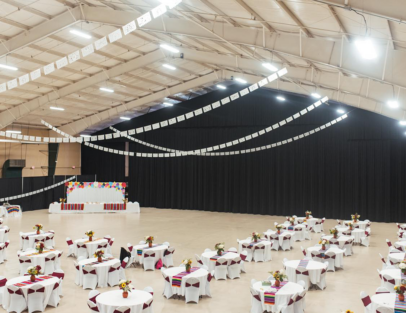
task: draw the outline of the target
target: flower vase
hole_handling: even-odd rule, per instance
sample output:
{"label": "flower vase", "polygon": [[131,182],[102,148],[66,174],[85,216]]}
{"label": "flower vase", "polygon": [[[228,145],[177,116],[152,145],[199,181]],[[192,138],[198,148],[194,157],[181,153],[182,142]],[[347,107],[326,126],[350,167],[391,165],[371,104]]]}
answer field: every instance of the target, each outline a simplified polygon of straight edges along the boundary
{"label": "flower vase", "polygon": [[40,234],[40,230],[37,230],[36,233],[38,236]]}
{"label": "flower vase", "polygon": [[294,222],[291,222],[291,226],[294,226]]}
{"label": "flower vase", "polygon": [[277,231],[277,234],[281,234],[281,230],[279,228]]}
{"label": "flower vase", "polygon": [[322,250],[326,250],[326,249],[325,245],[322,245]]}
{"label": "flower vase", "polygon": [[90,236],[89,237],[89,241],[93,241],[92,238],[94,237]]}
{"label": "flower vase", "polygon": [[404,274],[406,274],[406,269],[402,269],[401,272]]}
{"label": "flower vase", "polygon": [[309,214],[306,214],[306,219],[309,219]]}
{"label": "flower vase", "polygon": [[280,281],[279,280],[275,280],[275,287],[279,287],[280,285]]}
{"label": "flower vase", "polygon": [[356,223],[357,223],[357,219],[354,219],[353,222]]}
{"label": "flower vase", "polygon": [[43,252],[43,249],[39,249],[38,252],[40,254],[44,253]]}
{"label": "flower vase", "polygon": [[403,302],[405,298],[404,299],[404,294],[400,294],[398,295],[399,301],[402,301]]}
{"label": "flower vase", "polygon": [[97,261],[101,263],[102,261],[102,257],[100,256],[98,256]]}
{"label": "flower vase", "polygon": [[220,250],[218,250],[217,253],[218,256],[221,256],[222,255],[222,251]]}
{"label": "flower vase", "polygon": [[152,246],[152,242],[149,242],[148,245],[150,249]]}
{"label": "flower vase", "polygon": [[35,275],[31,275],[30,277],[30,281],[33,282],[35,282],[36,278],[35,279]]}
{"label": "flower vase", "polygon": [[254,242],[257,243],[258,241],[258,239],[256,238],[254,238]]}
{"label": "flower vase", "polygon": [[337,234],[336,232],[333,236],[336,240],[337,238]]}
{"label": "flower vase", "polygon": [[122,293],[123,298],[128,298],[128,292],[127,291],[123,291],[123,295]]}
{"label": "flower vase", "polygon": [[350,226],[349,230],[353,230],[353,228],[354,227]]}
{"label": "flower vase", "polygon": [[191,272],[191,267],[192,266],[188,265],[186,267],[186,272],[189,273]]}

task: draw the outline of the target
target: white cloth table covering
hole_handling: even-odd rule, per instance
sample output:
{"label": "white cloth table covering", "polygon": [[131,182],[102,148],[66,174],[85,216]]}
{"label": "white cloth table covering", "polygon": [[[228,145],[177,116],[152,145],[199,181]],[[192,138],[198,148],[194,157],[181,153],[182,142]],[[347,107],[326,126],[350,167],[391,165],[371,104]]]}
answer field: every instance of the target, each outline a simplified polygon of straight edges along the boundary
{"label": "white cloth table covering", "polygon": [[[350,236],[339,236],[337,239],[339,247],[339,248],[343,249],[346,242],[351,239],[354,239],[354,237]],[[323,236],[322,239],[325,239],[329,241],[333,238],[333,235],[325,235],[327,236]]]}
{"label": "white cloth table covering", "polygon": [[[61,210],[61,203],[51,203],[49,209],[49,213],[66,214],[73,214],[94,213],[118,213],[122,214],[135,213],[140,213],[140,207],[138,202],[128,202],[126,206],[126,210],[104,210],[104,203],[94,203],[76,202],[79,203],[84,203],[84,207],[83,211],[79,210]],[[114,203],[124,203],[122,201]]]}
{"label": "white cloth table covering", "polygon": [[131,313],[141,313],[143,310],[143,305],[153,297],[149,292],[138,290],[133,290],[128,293],[128,298],[122,298],[122,290],[115,290],[102,293],[97,296],[96,301],[97,306],[100,313],[113,313],[118,307],[123,306],[131,308]]}
{"label": "white cloth table covering", "polygon": [[[159,259],[163,260],[164,254],[168,247],[167,245],[159,244],[161,245],[149,248],[148,249],[148,244],[140,244],[142,245],[137,245],[133,246],[132,255],[134,258],[135,256],[135,261],[140,262],[138,263],[143,264],[144,254],[147,251],[151,251],[155,252],[155,260],[154,258],[155,264]],[[140,255],[137,254],[137,250],[139,250],[142,249],[142,254]]]}
{"label": "white cloth table covering", "polygon": [[[55,277],[55,278],[46,279],[40,282],[37,282],[33,284],[27,285],[23,287],[19,287],[22,291],[24,295],[24,298],[27,299],[28,291],[29,288],[35,285],[40,285],[44,287],[45,287],[45,291],[44,296],[45,294],[44,304],[47,305],[49,301],[52,292],[55,284],[59,283],[59,279]],[[7,289],[7,286],[9,286],[25,281],[30,280],[30,276],[20,276],[22,277],[18,277],[8,280],[4,289],[3,298],[3,307],[6,311],[7,310],[10,304],[10,295]],[[41,277],[45,275],[40,275],[37,277]]]}
{"label": "white cloth table covering", "polygon": [[[291,235],[290,245],[293,246],[293,244],[295,236],[295,231],[281,230],[281,234],[278,235],[279,239],[279,245],[282,246],[283,242],[285,236],[289,234]],[[268,231],[263,233],[268,236],[269,239],[270,237],[270,235],[277,234],[277,232],[275,231]]]}
{"label": "white cloth table covering", "polygon": [[340,225],[338,225],[335,227],[338,232],[338,236],[341,236],[344,231],[348,231],[349,229],[349,227]]}
{"label": "white cloth table covering", "polygon": [[[387,275],[391,276],[395,281],[396,285],[400,285],[401,283],[402,278],[401,271],[400,269],[384,269],[386,270],[382,270],[380,273],[382,276],[386,274]],[[383,281],[382,279],[381,282],[381,286],[384,286]]]}
{"label": "white cloth table covering", "polygon": [[383,294],[378,294],[371,296],[371,312],[376,312],[376,310],[380,307],[386,307],[391,309],[394,311],[395,306],[396,294],[397,293],[385,293]]}
{"label": "white cloth table covering", "polygon": [[[105,262],[98,264],[91,265],[96,271],[98,283],[97,287],[108,287],[108,273],[110,268],[112,264],[120,263],[120,259],[112,259],[114,260],[109,260]],[[80,286],[84,285],[83,284],[83,273],[82,268],[87,264],[98,261],[97,260],[97,258],[89,258],[91,259],[86,259],[79,262],[78,263],[80,271]]]}
{"label": "white cloth table covering", "polygon": [[[317,218],[312,217],[306,220],[306,222],[309,226],[310,227],[314,227],[316,222],[320,220],[321,219]],[[305,222],[303,221],[307,218],[306,217],[297,217],[296,220],[301,220],[299,221]]]}
{"label": "white cloth table covering", "polygon": [[0,216],[9,217],[21,217],[22,215],[22,210],[21,206],[17,205],[11,205],[14,206],[19,207],[19,211],[18,212],[14,212],[8,213],[8,212],[5,206],[0,206]]}
{"label": "white cloth table covering", "polygon": [[[264,259],[265,261],[269,261],[272,259],[271,256],[271,250],[272,242],[267,240],[264,240],[260,241],[256,242],[258,243],[253,243],[253,245],[251,249],[253,253],[254,251],[254,247],[259,244],[263,244],[265,248],[264,255]],[[254,241],[252,240],[240,240],[239,243],[239,251],[240,255],[243,250],[242,249],[242,244],[249,244]]]}
{"label": "white cloth table covering", "polygon": [[67,203],[75,203],[96,202],[100,202],[123,203],[124,195],[122,191],[118,189],[112,188],[87,187],[86,187],[87,188],[76,188],[71,192],[67,194]]}
{"label": "white cloth table covering", "polygon": [[[211,251],[209,252],[204,252],[201,257],[203,264],[207,266],[209,270],[209,272],[211,272],[215,269],[215,265],[216,261],[214,261],[210,260],[210,258],[217,255],[217,252],[215,251]],[[227,252],[220,257],[218,258],[223,258],[227,260],[228,261],[228,265],[231,261],[231,260],[238,256],[239,256],[239,254],[234,252]]]}
{"label": "white cloth table covering", "polygon": [[[343,263],[343,260],[344,250],[334,247],[330,247],[326,246],[326,248],[329,248],[323,253],[333,252],[336,254],[335,263],[334,261],[335,267],[341,268]],[[312,251],[320,252],[321,246],[313,246],[315,247],[311,247],[307,248],[308,253],[311,254]]]}
{"label": "white cloth table covering", "polygon": [[[54,233],[46,232],[44,232],[40,231],[42,232],[38,235],[37,236],[36,232],[31,232],[21,233],[20,240],[20,244],[21,250],[23,247],[23,241],[21,237],[22,236],[27,236],[29,237],[28,241],[28,245],[26,249],[22,251],[24,251],[30,249],[35,249],[35,239],[39,238],[38,237],[38,236],[42,236],[46,237]],[[55,246],[55,242],[53,238],[52,243],[53,248]]]}
{"label": "white cloth table covering", "polygon": [[[307,265],[306,269],[309,273],[309,277],[312,284],[316,284],[320,282],[321,278],[321,274],[322,270],[327,268],[325,264],[316,261],[310,260]],[[296,282],[297,282],[296,275],[296,270],[299,266],[300,260],[290,260],[292,261],[288,261],[284,264],[286,267],[286,273],[288,277],[289,281]]]}
{"label": "white cloth table covering", "polygon": [[351,223],[349,222],[353,223],[353,227],[355,227],[355,225],[359,225],[360,230],[361,229],[364,229],[365,230],[367,226],[367,224],[370,222],[364,221],[359,221],[355,223],[351,220],[346,220],[348,221],[343,221],[343,223],[344,227],[346,223]]}
{"label": "white cloth table covering", "polygon": [[[305,236],[306,226],[305,224],[297,224],[293,226],[293,227],[302,229],[300,230],[302,231],[293,231],[294,233],[294,241],[303,241],[305,240]],[[286,231],[290,225],[291,227],[291,224],[289,223],[286,224],[286,221],[284,224]]]}
{"label": "white cloth table covering", "polygon": [[351,232],[352,237],[354,237],[354,241],[355,243],[359,243],[361,242],[361,238],[365,237],[365,230],[363,229],[353,229]]}
{"label": "white cloth table covering", "polygon": [[390,253],[388,256],[389,260],[396,264],[396,263],[400,263],[401,262],[405,259],[406,255],[405,253],[400,252],[398,253]]}
{"label": "white cloth table covering", "polygon": [[402,251],[406,251],[406,241],[398,241],[394,244],[397,246],[399,246],[404,250]]}
{"label": "white cloth table covering", "polygon": [[[289,282],[280,289],[275,295],[275,305],[269,305],[264,303],[264,293],[272,291],[273,288],[270,286],[263,286],[261,281],[257,281],[252,287],[259,293],[262,305],[263,311],[272,312],[280,312],[281,309],[288,304],[292,296],[295,294],[301,293],[304,289],[301,285],[293,282]],[[272,279],[272,285],[276,282]],[[303,302],[305,299],[303,297]],[[293,304],[294,306],[297,304]]]}
{"label": "white cloth table covering", "polygon": [[[97,249],[98,245],[103,245],[106,243],[108,243],[108,241],[109,240],[100,238],[101,239],[95,238],[92,239],[94,240],[90,242],[86,242],[89,241],[88,237],[81,239],[74,240],[74,252],[76,256],[78,255],[78,251],[77,244],[80,243],[85,243],[89,257],[92,257]],[[104,252],[107,253],[107,251]]]}
{"label": "white cloth table covering", "polygon": [[[53,253],[56,255],[55,262],[55,268],[57,269],[61,269],[57,267],[59,263],[58,261],[57,263],[58,255],[62,251],[56,250],[52,251],[34,255],[30,256],[28,256],[29,254],[36,253],[37,251],[33,249],[32,250],[24,251],[25,252],[20,252],[20,256],[27,256],[31,261],[31,266],[37,266],[37,265],[41,266],[42,270],[42,272],[45,268],[45,259],[48,255]],[[47,275],[53,274],[51,273],[43,273]]]}
{"label": "white cloth table covering", "polygon": [[191,277],[197,278],[200,281],[199,290],[201,296],[206,295],[206,285],[207,281],[208,271],[202,268],[199,269],[187,275],[182,277],[181,285],[180,289],[179,287],[173,287],[172,284],[172,278],[178,274],[185,271],[185,267],[171,267],[173,268],[166,269],[163,271],[169,278],[172,290],[174,294],[178,295],[185,296],[185,284],[187,280]]}
{"label": "white cloth table covering", "polygon": [[3,226],[0,226],[0,243],[4,243],[7,239],[5,238],[7,238],[5,234],[6,234],[5,232],[8,228],[4,226],[6,225],[1,225]]}

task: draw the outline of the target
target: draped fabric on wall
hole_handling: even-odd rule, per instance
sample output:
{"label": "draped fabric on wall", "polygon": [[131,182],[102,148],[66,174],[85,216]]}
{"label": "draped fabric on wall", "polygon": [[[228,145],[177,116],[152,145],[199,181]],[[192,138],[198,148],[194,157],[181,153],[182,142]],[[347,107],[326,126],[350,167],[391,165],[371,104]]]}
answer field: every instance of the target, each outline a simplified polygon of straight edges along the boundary
{"label": "draped fabric on wall", "polygon": [[[54,184],[60,182],[73,175],[67,176],[43,177],[6,178],[0,179],[0,198],[8,197],[26,193],[40,189]],[[49,208],[49,203],[56,201],[63,197],[66,197],[64,186],[58,186],[58,187],[30,196],[18,199],[9,200],[10,204],[21,205],[24,211],[29,211]],[[94,175],[81,175],[77,176],[77,181],[94,181]]]}
{"label": "draped fabric on wall", "polygon": [[[398,222],[406,220],[406,137],[396,121],[374,113],[350,107],[343,107],[350,115],[345,121],[296,142],[261,152],[232,156],[192,156],[172,158],[140,158],[130,157],[130,178],[128,176],[130,200],[138,202],[145,207],[169,208],[272,215],[303,215],[305,210],[311,210],[314,216],[330,218],[349,219],[351,214],[356,212],[373,221]],[[265,89],[260,89],[229,104],[198,117],[167,127],[134,136],[150,143],[181,150],[189,150],[206,147],[236,139],[273,124],[299,111],[316,100],[293,94],[285,94],[286,101],[282,103],[274,99],[278,92]],[[248,142],[230,148],[230,150],[245,149],[271,143],[298,135],[338,117],[337,108],[342,106],[330,100],[328,105],[324,105],[282,127]],[[157,122],[200,108],[237,91],[241,86],[235,86],[223,91],[218,91],[115,125],[118,130],[131,129]],[[82,146],[82,174],[97,174],[101,181],[122,180],[124,156],[110,154]],[[132,142],[129,151],[140,152],[161,152]],[[100,145],[110,147],[122,144],[126,139],[117,139],[113,141],[100,141]],[[107,129],[98,133],[112,133]]]}

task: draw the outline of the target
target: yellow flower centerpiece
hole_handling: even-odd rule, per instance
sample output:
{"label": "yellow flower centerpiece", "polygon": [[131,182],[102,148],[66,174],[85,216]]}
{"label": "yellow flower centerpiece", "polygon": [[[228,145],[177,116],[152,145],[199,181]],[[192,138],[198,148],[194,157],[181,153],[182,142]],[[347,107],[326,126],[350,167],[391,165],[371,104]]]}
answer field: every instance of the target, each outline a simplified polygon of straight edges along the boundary
{"label": "yellow flower centerpiece", "polygon": [[40,234],[40,232],[43,228],[43,225],[41,224],[37,224],[32,228],[37,231],[35,232],[38,234]]}
{"label": "yellow flower centerpiece", "polygon": [[311,211],[307,211],[305,212],[306,218],[307,219],[309,219],[311,214],[313,213]]}
{"label": "yellow flower centerpiece", "polygon": [[275,280],[275,287],[279,287],[280,286],[280,282],[283,282],[284,279],[287,279],[287,275],[285,275],[283,270],[279,270],[281,271],[273,271],[269,272],[273,277]]}
{"label": "yellow flower centerpiece", "polygon": [[183,265],[184,263],[186,270],[186,272],[190,273],[191,271],[191,269],[192,259],[184,259],[182,262]]}
{"label": "yellow flower centerpiece", "polygon": [[105,251],[101,249],[97,249],[94,254],[94,257],[98,259],[98,262],[102,262],[102,258],[103,258],[105,252],[103,252]]}
{"label": "yellow flower centerpiece", "polygon": [[224,251],[225,244],[223,243],[217,243],[215,246],[215,250],[217,251],[217,255],[221,256]]}
{"label": "yellow flower centerpiece", "polygon": [[86,233],[85,231],[85,235],[89,237],[89,241],[92,241],[92,239],[94,235],[94,231],[90,230],[89,229]]}
{"label": "yellow flower centerpiece", "polygon": [[154,240],[154,237],[152,236],[145,236],[145,242],[148,243],[149,247],[153,247],[152,246]]}
{"label": "yellow flower centerpiece", "polygon": [[127,298],[128,296],[128,292],[131,292],[131,289],[134,287],[131,285],[131,281],[127,280],[121,280],[119,283],[119,287],[123,292],[123,298]]}
{"label": "yellow flower centerpiece", "polygon": [[359,220],[360,216],[358,213],[354,213],[356,214],[351,215],[351,217],[354,223],[355,223]]}

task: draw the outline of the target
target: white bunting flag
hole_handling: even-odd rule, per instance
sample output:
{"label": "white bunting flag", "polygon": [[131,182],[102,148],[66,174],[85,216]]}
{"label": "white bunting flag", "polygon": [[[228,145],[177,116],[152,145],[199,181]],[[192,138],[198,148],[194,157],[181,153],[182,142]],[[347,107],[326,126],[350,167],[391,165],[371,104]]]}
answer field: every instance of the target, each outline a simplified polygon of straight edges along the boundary
{"label": "white bunting flag", "polygon": [[75,62],[80,59],[80,54],[79,50],[76,51],[68,55],[68,59],[70,64],[74,63]]}
{"label": "white bunting flag", "polygon": [[117,30],[113,32],[108,35],[109,36],[109,40],[111,44],[112,43],[122,38],[122,34],[120,29],[117,29]]}
{"label": "white bunting flag", "polygon": [[148,23],[152,20],[151,16],[149,12],[146,13],[141,16],[137,18],[137,20],[139,27],[141,27]]}
{"label": "white bunting flag", "polygon": [[160,16],[166,12],[167,11],[166,9],[166,5],[164,4],[162,4],[152,9],[152,14],[154,18],[156,18]]}
{"label": "white bunting flag", "polygon": [[18,86],[17,79],[13,79],[13,80],[7,82],[7,88],[10,90]]}
{"label": "white bunting flag", "polygon": [[44,66],[43,70],[44,68],[44,74],[47,75],[53,72],[54,70],[55,72],[55,68],[54,63],[51,63],[49,64],[45,66]]}
{"label": "white bunting flag", "polygon": [[7,91],[6,90],[6,83],[2,83],[1,85],[0,83],[0,93],[3,92]]}
{"label": "white bunting flag", "polygon": [[135,21],[131,21],[131,22],[127,24],[122,27],[123,29],[124,35],[127,35],[135,30],[136,30],[136,25]]}
{"label": "white bunting flag", "polygon": [[93,53],[94,53],[94,49],[93,44],[89,44],[89,45],[81,49],[82,53],[82,56],[85,57]]}
{"label": "white bunting flag", "polygon": [[107,39],[107,37],[104,37],[94,42],[96,50],[99,50],[108,44]]}
{"label": "white bunting flag", "polygon": [[65,67],[67,64],[68,66],[68,61],[66,57],[64,57],[56,61],[57,68],[59,69]]}
{"label": "white bunting flag", "polygon": [[20,86],[21,86],[29,82],[29,74],[26,74],[20,77],[19,78],[19,82]]}

